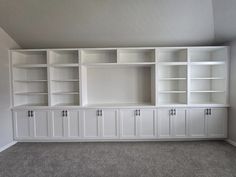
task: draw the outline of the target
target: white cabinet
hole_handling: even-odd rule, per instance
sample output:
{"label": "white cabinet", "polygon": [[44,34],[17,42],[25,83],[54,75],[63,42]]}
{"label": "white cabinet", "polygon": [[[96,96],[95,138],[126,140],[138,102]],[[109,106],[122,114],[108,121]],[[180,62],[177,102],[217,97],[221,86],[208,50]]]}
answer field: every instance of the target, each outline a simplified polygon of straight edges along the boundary
{"label": "white cabinet", "polygon": [[197,138],[226,138],[227,136],[227,108],[194,108],[189,110],[189,116],[190,120],[189,121],[189,133],[190,137]]}
{"label": "white cabinet", "polygon": [[124,109],[120,110],[120,136],[122,139],[145,138],[155,138],[156,136],[156,121],[155,110],[153,109]]}
{"label": "white cabinet", "polygon": [[82,134],[81,128],[80,111],[76,110],[55,110],[51,111],[51,125],[52,137],[55,138],[67,138],[72,139],[77,138],[81,138],[81,134]]}
{"label": "white cabinet", "polygon": [[48,111],[44,110],[16,110],[18,111],[14,111],[14,135],[15,139],[20,139],[39,138],[47,138],[49,135],[49,126]]}
{"label": "white cabinet", "polygon": [[193,109],[189,109],[189,136],[193,138],[204,138],[206,135],[206,124],[205,109],[203,108],[191,108]]}
{"label": "white cabinet", "polygon": [[223,108],[215,108],[213,109],[211,108],[206,111],[207,115],[207,136],[210,138],[226,138],[227,136],[227,109]]}
{"label": "white cabinet", "polygon": [[94,139],[95,138],[99,138],[100,134],[99,133],[100,129],[99,131],[99,110],[95,109],[87,109],[83,111],[83,134],[84,138],[90,138]]}
{"label": "white cabinet", "polygon": [[52,137],[55,138],[61,138],[65,136],[65,123],[66,125],[64,118],[64,112],[61,110],[55,110],[51,111],[51,125]]}
{"label": "white cabinet", "polygon": [[15,111],[13,112],[14,116],[14,135],[15,139],[25,139],[29,138],[33,136],[32,123],[31,119],[30,118],[30,111],[28,110],[18,110],[20,111]]}
{"label": "white cabinet", "polygon": [[100,110],[101,121],[101,137],[104,138],[112,138],[112,139],[120,137],[119,136],[119,126],[118,111],[113,109],[102,109],[104,110]]}
{"label": "white cabinet", "polygon": [[111,139],[118,138],[119,135],[118,112],[116,109],[87,109],[83,111],[83,137],[86,139]]}
{"label": "white cabinet", "polygon": [[187,135],[187,117],[186,110],[184,109],[168,109],[164,108],[162,109],[158,109],[158,136],[161,138],[179,138],[186,137]]}
{"label": "white cabinet", "polygon": [[48,111],[37,110],[33,110],[35,111],[32,111],[32,113],[34,124],[34,137],[37,138],[47,138],[49,135],[49,120]]}

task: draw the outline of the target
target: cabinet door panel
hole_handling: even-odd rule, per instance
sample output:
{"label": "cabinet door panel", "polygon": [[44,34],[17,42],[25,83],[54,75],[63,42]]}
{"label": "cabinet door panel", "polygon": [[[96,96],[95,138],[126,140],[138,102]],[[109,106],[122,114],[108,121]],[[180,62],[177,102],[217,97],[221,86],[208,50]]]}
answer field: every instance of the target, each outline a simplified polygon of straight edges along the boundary
{"label": "cabinet door panel", "polygon": [[206,132],[205,129],[206,131],[205,120],[205,109],[199,108],[194,109],[196,108],[192,109],[190,109],[189,112],[189,135],[192,137],[204,137],[206,136]]}
{"label": "cabinet door panel", "polygon": [[158,109],[158,134],[160,138],[167,138],[171,137],[171,117],[169,113],[169,109]]}
{"label": "cabinet door panel", "polygon": [[81,112],[77,111],[69,111],[69,114],[67,118],[68,120],[68,136],[71,137],[80,137],[80,115],[79,113]]}
{"label": "cabinet door panel", "polygon": [[58,111],[53,111],[52,122],[52,131],[53,137],[63,137],[64,135],[64,117],[62,115],[62,111],[60,110]]}
{"label": "cabinet door panel", "polygon": [[49,136],[48,127],[48,113],[47,111],[43,111],[39,110],[41,111],[34,111],[34,133],[36,138],[39,137],[47,137]]}
{"label": "cabinet door panel", "polygon": [[140,111],[140,116],[137,117],[138,120],[139,118],[139,136],[145,138],[145,137],[148,138],[154,138],[156,135],[156,125],[155,110],[149,109],[143,109],[141,110]]}
{"label": "cabinet door panel", "polygon": [[118,123],[117,110],[107,109],[105,109],[104,111],[103,109],[102,126],[102,136],[105,138],[117,138],[118,136]]}
{"label": "cabinet door panel", "polygon": [[226,134],[227,118],[227,109],[223,108],[213,108],[215,109],[211,109],[211,115],[209,115],[207,116],[208,134],[209,137],[215,137],[217,138],[226,137],[227,132]]}
{"label": "cabinet door panel", "polygon": [[187,136],[187,121],[186,110],[184,109],[176,109],[176,115],[173,116],[173,132],[175,137],[183,137]]}
{"label": "cabinet door panel", "polygon": [[31,131],[30,127],[31,125],[30,121],[30,117],[28,117],[28,111],[24,111],[26,110],[22,111],[15,111],[14,114],[14,128],[15,138],[29,138],[31,135]]}
{"label": "cabinet door panel", "polygon": [[90,109],[88,110],[84,110],[84,114],[83,118],[84,124],[84,137],[87,138],[98,138],[99,136],[99,117],[97,115],[97,110],[95,109]]}
{"label": "cabinet door panel", "polygon": [[136,125],[137,126],[135,114],[135,110],[131,109],[124,109],[120,111],[121,125],[120,130],[121,128],[121,137],[124,138],[133,138],[137,137],[137,129]]}

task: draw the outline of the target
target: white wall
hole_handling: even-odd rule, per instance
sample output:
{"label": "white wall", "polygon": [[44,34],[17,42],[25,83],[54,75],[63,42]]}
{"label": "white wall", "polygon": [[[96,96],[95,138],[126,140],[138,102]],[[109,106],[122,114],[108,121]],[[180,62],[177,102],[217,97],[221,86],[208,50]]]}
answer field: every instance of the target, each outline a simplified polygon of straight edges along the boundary
{"label": "white wall", "polygon": [[1,0],[0,13],[0,26],[24,48],[39,48],[62,47],[110,47],[114,46],[118,47],[127,46],[162,46],[197,45],[208,45],[212,43],[214,39],[214,30],[213,15],[212,0],[49,0],[45,1],[39,0]]}
{"label": "white wall", "polygon": [[215,35],[215,38],[216,42],[220,43],[221,42],[230,42],[234,40],[232,39],[236,40],[236,21],[235,23],[236,15],[236,0],[213,0],[213,7]]}
{"label": "white wall", "polygon": [[231,105],[229,113],[229,139],[235,141],[236,143],[236,68],[236,39],[235,41],[231,43],[231,53],[230,76],[230,105]]}
{"label": "white wall", "polygon": [[9,65],[8,50],[12,48],[19,48],[18,44],[1,28],[0,29],[0,148],[9,143],[13,141],[12,122],[12,120],[10,108],[11,103],[10,100],[10,92]]}

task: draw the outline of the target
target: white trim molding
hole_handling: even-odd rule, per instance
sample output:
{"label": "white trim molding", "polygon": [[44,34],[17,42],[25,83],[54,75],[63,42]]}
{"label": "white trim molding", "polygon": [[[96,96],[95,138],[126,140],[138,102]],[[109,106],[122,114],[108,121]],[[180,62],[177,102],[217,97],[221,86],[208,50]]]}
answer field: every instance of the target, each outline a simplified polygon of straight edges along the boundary
{"label": "white trim molding", "polygon": [[236,147],[236,142],[232,140],[228,139],[225,141],[232,145]]}
{"label": "white trim molding", "polygon": [[17,143],[17,141],[12,141],[14,142],[9,143],[2,147],[0,147],[0,152],[1,152],[9,148]]}

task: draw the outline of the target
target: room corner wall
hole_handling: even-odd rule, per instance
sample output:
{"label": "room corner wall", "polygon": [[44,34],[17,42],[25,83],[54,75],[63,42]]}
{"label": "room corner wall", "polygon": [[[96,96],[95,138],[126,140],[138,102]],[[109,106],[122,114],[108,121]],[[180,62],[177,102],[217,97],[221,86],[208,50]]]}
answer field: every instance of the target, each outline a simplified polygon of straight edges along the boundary
{"label": "room corner wall", "polygon": [[236,69],[235,71],[236,65],[236,40],[231,43],[230,42],[231,52],[230,51],[231,55],[230,74],[230,106],[231,106],[229,110],[229,139],[235,142],[236,142]]}
{"label": "room corner wall", "polygon": [[20,48],[20,47],[0,26],[0,148],[7,145],[13,141],[13,136],[12,119],[10,107],[11,107],[10,92],[10,82],[9,67],[9,63],[8,50],[14,48]]}

